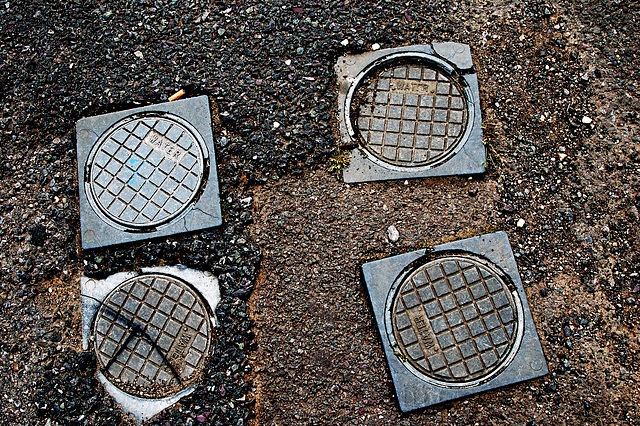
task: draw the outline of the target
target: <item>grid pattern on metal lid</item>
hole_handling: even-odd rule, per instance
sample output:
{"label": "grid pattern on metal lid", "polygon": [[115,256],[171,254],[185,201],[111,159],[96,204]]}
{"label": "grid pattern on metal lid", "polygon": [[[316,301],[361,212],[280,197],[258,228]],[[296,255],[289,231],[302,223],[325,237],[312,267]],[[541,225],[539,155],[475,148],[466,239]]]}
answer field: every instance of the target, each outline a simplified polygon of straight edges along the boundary
{"label": "grid pattern on metal lid", "polygon": [[109,294],[98,311],[94,325],[95,349],[99,363],[110,381],[117,385],[129,385],[124,390],[146,396],[148,388],[156,398],[175,393],[175,388],[184,388],[188,386],[195,373],[202,368],[210,347],[212,336],[210,317],[201,298],[187,285],[172,277],[158,274],[140,275],[125,282]]}
{"label": "grid pattern on metal lid", "polygon": [[181,213],[196,195],[202,181],[204,164],[202,148],[193,134],[185,126],[167,117],[150,116],[146,118],[138,118],[122,123],[107,131],[107,137],[102,140],[89,164],[90,168],[90,192],[95,202],[103,213],[110,219],[122,225],[132,227],[150,227],[169,221]]}
{"label": "grid pattern on metal lid", "polygon": [[485,266],[471,258],[456,256],[434,260],[416,269],[400,286],[392,305],[392,326],[395,339],[407,361],[420,372],[436,380],[446,382],[467,382],[479,379],[493,372],[509,354],[516,338],[518,324],[517,309],[512,295],[504,281]]}
{"label": "grid pattern on metal lid", "polygon": [[413,64],[397,65],[379,72],[363,82],[354,99],[361,99],[356,111],[357,121],[355,126],[359,131],[365,148],[376,157],[385,162],[401,166],[425,166],[443,159],[456,148],[461,139],[468,122],[467,101],[460,86],[447,75],[441,71],[423,64]]}

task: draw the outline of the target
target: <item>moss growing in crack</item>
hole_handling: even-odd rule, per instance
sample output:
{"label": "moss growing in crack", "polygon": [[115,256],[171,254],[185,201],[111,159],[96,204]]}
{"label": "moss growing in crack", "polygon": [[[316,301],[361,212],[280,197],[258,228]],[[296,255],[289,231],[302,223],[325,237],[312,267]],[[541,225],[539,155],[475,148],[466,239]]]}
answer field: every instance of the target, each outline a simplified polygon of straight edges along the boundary
{"label": "moss growing in crack", "polygon": [[229,214],[231,209],[231,205],[227,202],[226,201],[221,199],[220,204],[223,222],[224,220],[225,222],[229,220]]}
{"label": "moss growing in crack", "polygon": [[418,242],[417,247],[419,249],[423,249],[425,250],[425,254],[431,253],[433,250],[433,246],[430,241],[426,240],[425,240]]}
{"label": "moss growing in crack", "polygon": [[343,170],[347,168],[350,162],[349,152],[345,150],[342,150],[340,146],[338,146],[329,160],[329,166],[328,170],[332,173],[339,177]]}
{"label": "moss growing in crack", "polygon": [[493,123],[483,123],[482,127],[484,136],[483,141],[484,147],[485,145],[486,157],[485,166],[489,169],[499,169],[503,163],[503,159],[498,152],[495,146],[498,138],[498,133],[496,129],[496,125]]}

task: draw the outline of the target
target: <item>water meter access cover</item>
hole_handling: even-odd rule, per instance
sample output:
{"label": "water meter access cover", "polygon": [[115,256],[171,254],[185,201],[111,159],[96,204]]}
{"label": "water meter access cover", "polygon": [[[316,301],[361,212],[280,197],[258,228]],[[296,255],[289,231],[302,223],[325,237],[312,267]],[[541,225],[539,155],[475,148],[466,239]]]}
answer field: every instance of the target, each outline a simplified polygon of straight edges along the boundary
{"label": "water meter access cover", "polygon": [[191,231],[219,225],[221,221],[216,168],[208,97],[193,98],[81,119],[77,124],[80,209],[82,248],[92,248]]}
{"label": "water meter access cover", "polygon": [[467,101],[460,83],[452,78],[443,70],[429,64],[414,60],[408,63],[393,63],[376,70],[368,75],[356,92],[354,98],[356,102],[352,103],[352,115],[362,143],[366,150],[382,161],[399,166],[409,167],[433,164],[446,159],[455,152],[466,130],[469,116]]}
{"label": "water meter access cover", "polygon": [[507,236],[503,231],[435,246],[431,253],[420,250],[364,264],[362,270],[401,409],[405,412],[545,375],[548,369]]}
{"label": "water meter access cover", "polygon": [[344,182],[356,182],[436,176],[481,173],[485,171],[485,152],[482,140],[481,117],[477,77],[474,70],[469,46],[457,43],[435,43],[431,45],[408,46],[344,56],[336,64],[338,87],[339,126],[343,146],[351,148],[349,165],[343,171]]}
{"label": "water meter access cover", "polygon": [[173,276],[161,274],[143,274],[125,281],[111,292],[102,303],[96,314],[93,327],[94,349],[101,369],[109,381],[127,393],[146,398],[159,398],[175,394],[194,383],[210,351],[213,333],[211,320],[205,303],[198,293],[188,284]]}
{"label": "water meter access cover", "polygon": [[389,337],[400,349],[409,368],[443,386],[466,386],[488,378],[497,373],[508,364],[514,353],[522,336],[522,327],[517,323],[522,310],[520,301],[497,272],[488,265],[468,256],[447,256],[427,263],[417,268],[402,282],[389,302],[389,313],[392,333]]}
{"label": "water meter access cover", "polygon": [[204,144],[178,117],[148,113],[122,120],[107,131],[94,147],[87,166],[89,179],[85,182],[91,202],[111,221],[125,227],[138,228],[153,227],[168,221],[180,214],[194,198],[202,184],[205,165]]}

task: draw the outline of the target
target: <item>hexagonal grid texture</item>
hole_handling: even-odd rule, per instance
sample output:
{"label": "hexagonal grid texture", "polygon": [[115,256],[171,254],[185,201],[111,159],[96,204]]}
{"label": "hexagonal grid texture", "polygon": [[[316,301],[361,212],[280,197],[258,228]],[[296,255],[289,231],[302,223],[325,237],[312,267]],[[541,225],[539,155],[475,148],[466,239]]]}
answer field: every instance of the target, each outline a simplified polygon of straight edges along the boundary
{"label": "hexagonal grid texture", "polygon": [[192,133],[179,123],[171,119],[151,116],[147,118],[138,118],[119,124],[105,133],[107,135],[98,145],[95,153],[88,164],[90,171],[89,191],[95,203],[110,220],[128,227],[150,227],[169,221],[181,213],[196,195],[203,178],[203,155],[202,148]]}
{"label": "hexagonal grid texture", "polygon": [[420,372],[436,380],[447,382],[465,382],[479,379],[492,373],[508,355],[514,343],[517,332],[517,310],[512,294],[503,280],[485,266],[470,258],[462,256],[439,258],[418,268],[401,284],[393,302],[392,324],[394,337],[407,361]]}
{"label": "hexagonal grid texture", "polygon": [[117,386],[130,383],[136,386],[122,390],[129,392],[139,390],[141,395],[147,396],[145,387],[149,388],[155,397],[162,397],[177,391],[166,385],[176,385],[182,389],[187,388],[194,373],[202,368],[210,347],[212,336],[210,317],[200,296],[186,284],[168,275],[148,274],[130,279],[112,291],[101,305],[94,322],[95,352],[106,377]]}
{"label": "hexagonal grid texture", "polygon": [[356,105],[358,116],[354,128],[358,129],[366,149],[377,158],[385,162],[401,166],[425,166],[446,158],[460,142],[468,121],[467,102],[460,86],[440,70],[424,64],[414,64],[396,65],[381,72],[368,80],[359,88],[355,99],[362,99],[360,105]]}

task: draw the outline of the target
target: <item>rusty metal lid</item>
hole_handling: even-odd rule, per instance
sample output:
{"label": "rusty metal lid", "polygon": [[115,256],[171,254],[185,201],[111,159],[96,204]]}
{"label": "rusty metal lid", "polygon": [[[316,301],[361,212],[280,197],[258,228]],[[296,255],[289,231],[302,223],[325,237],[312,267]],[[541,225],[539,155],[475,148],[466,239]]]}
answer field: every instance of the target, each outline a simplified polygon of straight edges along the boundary
{"label": "rusty metal lid", "polygon": [[388,330],[389,337],[402,360],[414,373],[444,386],[471,386],[488,379],[501,371],[509,364],[522,337],[522,306],[516,291],[510,287],[503,275],[488,262],[466,255],[455,255],[437,258],[412,270],[397,286],[388,303],[390,326]]}
{"label": "rusty metal lid", "polygon": [[445,68],[419,57],[402,56],[391,61],[378,64],[365,73],[352,97],[349,110],[350,125],[366,152],[378,161],[398,167],[429,167],[446,161],[455,153],[465,138],[470,118],[470,108],[463,80],[456,78]]}
{"label": "rusty metal lid", "polygon": [[126,281],[113,290],[106,298],[96,314],[93,328],[94,348],[100,367],[108,380],[127,393],[148,398],[159,398],[174,394],[192,384],[197,378],[208,356],[213,338],[212,322],[205,303],[197,292],[188,284],[170,275],[158,274],[143,274]]}

